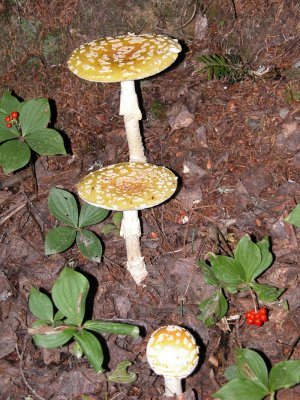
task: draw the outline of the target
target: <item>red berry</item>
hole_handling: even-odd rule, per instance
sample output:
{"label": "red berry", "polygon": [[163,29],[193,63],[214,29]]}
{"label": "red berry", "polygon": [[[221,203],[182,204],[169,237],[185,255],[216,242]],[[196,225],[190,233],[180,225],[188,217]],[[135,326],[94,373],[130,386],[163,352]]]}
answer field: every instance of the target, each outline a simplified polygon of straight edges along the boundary
{"label": "red berry", "polygon": [[13,111],[12,113],[11,111],[11,116],[13,119],[17,119],[19,115],[19,113],[15,111]]}
{"label": "red berry", "polygon": [[263,322],[259,319],[255,319],[254,323],[255,323],[256,326],[262,326]]}
{"label": "red berry", "polygon": [[247,311],[249,312],[246,312],[245,316],[247,319],[252,317],[253,315],[252,311]]}
{"label": "red berry", "polygon": [[10,116],[6,116],[5,118],[5,122],[9,123],[11,121],[11,117]]}
{"label": "red berry", "polygon": [[267,313],[267,312],[266,308],[262,308],[259,310],[259,314],[262,315],[266,315]]}
{"label": "red berry", "polygon": [[260,320],[263,322],[269,321],[268,320],[268,316],[263,314],[263,315],[260,316]]}
{"label": "red berry", "polygon": [[252,325],[255,323],[253,318],[247,318],[246,321],[247,324]]}
{"label": "red berry", "polygon": [[6,124],[7,128],[12,128],[12,124],[10,123],[8,123]]}

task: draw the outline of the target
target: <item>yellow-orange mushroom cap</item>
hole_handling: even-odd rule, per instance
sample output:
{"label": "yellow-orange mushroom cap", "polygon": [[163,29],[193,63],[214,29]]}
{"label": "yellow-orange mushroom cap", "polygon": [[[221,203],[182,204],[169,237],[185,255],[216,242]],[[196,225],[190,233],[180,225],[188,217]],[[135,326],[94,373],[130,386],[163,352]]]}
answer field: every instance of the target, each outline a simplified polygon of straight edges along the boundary
{"label": "yellow-orange mushroom cap", "polygon": [[139,162],[124,162],[106,167],[87,175],[77,186],[78,192],[81,198],[92,205],[112,210],[124,211],[131,210],[140,210],[160,204],[172,196],[176,189],[177,185],[177,178],[173,172],[165,167]]}
{"label": "yellow-orange mushroom cap", "polygon": [[168,326],[161,327],[152,334],[148,342],[146,352],[149,365],[153,369],[156,374],[161,375],[165,377],[183,379],[193,372],[198,362],[199,356],[199,349],[193,336],[189,331],[182,327],[170,325]]}
{"label": "yellow-orange mushroom cap", "polygon": [[143,34],[139,35],[131,34],[121,36],[102,38],[80,46],[72,54],[68,62],[69,69],[76,75],[86,80],[100,82],[118,82],[141,79],[154,75],[162,71],[171,65],[176,59],[181,50],[181,46],[176,39],[161,35]]}

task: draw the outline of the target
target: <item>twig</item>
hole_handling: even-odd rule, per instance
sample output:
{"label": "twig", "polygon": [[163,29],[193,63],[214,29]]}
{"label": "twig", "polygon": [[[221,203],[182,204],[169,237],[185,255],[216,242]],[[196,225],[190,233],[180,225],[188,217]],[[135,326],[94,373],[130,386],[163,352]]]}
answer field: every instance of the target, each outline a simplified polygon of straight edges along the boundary
{"label": "twig", "polygon": [[231,0],[233,10],[234,14],[234,18],[237,19],[238,15],[237,17],[237,12],[236,7],[235,0]]}
{"label": "twig", "polygon": [[[183,28],[187,26],[187,25],[191,23],[195,16],[197,11],[197,3],[198,1],[196,0],[194,4],[194,9],[192,15],[187,22],[183,23],[182,24],[182,25],[176,28],[173,29],[177,30],[181,29]],[[186,0],[182,8],[182,9],[184,8],[187,2]],[[181,17],[180,17],[182,21],[182,14],[181,12]]]}
{"label": "twig", "polygon": [[26,344],[27,340],[27,335],[24,342],[24,347],[21,354],[19,351],[19,349],[17,343],[15,346],[16,351],[20,361],[20,371],[22,379],[24,383],[27,388],[37,399],[42,400],[46,400],[46,399],[40,396],[35,390],[28,382],[24,374],[23,367],[23,357]]}
{"label": "twig", "polygon": [[4,224],[4,222],[5,222],[9,219],[15,214],[19,212],[22,208],[26,207],[27,203],[28,202],[23,202],[9,212],[7,215],[0,219],[0,225]]}
{"label": "twig", "polygon": [[185,231],[183,239],[184,257],[186,254],[186,245],[188,233],[191,217],[192,219],[193,210],[191,209],[188,216],[188,220],[187,222]]}
{"label": "twig", "polygon": [[[38,210],[30,199],[25,192],[22,192],[22,194],[26,199],[28,203],[28,207],[27,208],[28,212],[32,219],[35,224],[39,230],[41,238],[44,242],[44,237],[43,228],[44,224],[42,219]],[[30,210],[33,209],[36,211],[36,215]]]}
{"label": "twig", "polygon": [[32,159],[30,159],[30,166],[33,182],[34,188],[34,192],[37,197],[38,194],[38,183],[36,175],[35,166],[35,165]]}
{"label": "twig", "polygon": [[[20,236],[26,243],[29,247],[30,247],[37,253],[41,256],[44,256],[44,254],[42,253],[32,245],[32,243],[28,241],[22,233],[23,229],[28,221],[29,217],[31,217],[33,222],[38,226],[42,241],[44,241],[44,236],[42,231],[38,223],[35,219],[31,211],[30,211],[27,206],[27,210],[24,212],[19,221],[18,227]],[[22,220],[25,215],[28,217],[21,227]]]}
{"label": "twig", "polygon": [[250,286],[249,287],[250,294],[251,296],[253,301],[254,307],[255,312],[257,313],[258,306],[257,303],[257,299],[255,295],[255,294]]}
{"label": "twig", "polygon": [[163,205],[162,207],[162,213],[161,226],[158,224],[155,213],[154,212],[153,208],[151,209],[151,213],[154,219],[155,225],[156,223],[157,228],[159,231],[163,236],[170,250],[172,248],[171,245],[170,245],[163,228]]}

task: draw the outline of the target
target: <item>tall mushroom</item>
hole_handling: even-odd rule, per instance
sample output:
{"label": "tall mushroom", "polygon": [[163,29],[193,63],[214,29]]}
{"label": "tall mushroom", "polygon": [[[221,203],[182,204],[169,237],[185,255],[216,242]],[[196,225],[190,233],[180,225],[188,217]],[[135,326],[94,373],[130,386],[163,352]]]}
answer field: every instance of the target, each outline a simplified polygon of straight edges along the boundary
{"label": "tall mushroom", "polygon": [[185,378],[192,373],[198,363],[199,357],[199,349],[194,338],[189,331],[184,328],[179,326],[170,325],[161,327],[152,333],[148,342],[146,352],[148,363],[155,373],[164,377],[165,383],[165,393],[166,397],[182,394],[182,387],[181,380]]}
{"label": "tall mushroom", "polygon": [[140,162],[127,162],[108,166],[99,170],[89,174],[77,185],[78,193],[83,200],[95,206],[117,211],[123,211],[123,216],[120,234],[124,237],[126,245],[127,255],[127,269],[137,284],[140,284],[143,279],[147,276],[147,270],[141,252],[139,239],[141,234],[140,225],[138,217],[138,210],[145,209],[160,204],[169,198],[175,192],[177,185],[177,177],[167,168]]}
{"label": "tall mushroom", "polygon": [[142,140],[140,132],[139,121],[142,117],[138,102],[134,81],[154,75],[162,71],[171,65],[176,59],[181,50],[181,47],[177,40],[161,35],[142,34],[142,35],[129,34],[124,36],[109,37],[93,41],[81,46],[73,52],[68,62],[68,67],[73,73],[86,80],[100,82],[121,82],[120,110],[119,114],[124,116],[125,127],[129,149],[130,161],[146,162]]}

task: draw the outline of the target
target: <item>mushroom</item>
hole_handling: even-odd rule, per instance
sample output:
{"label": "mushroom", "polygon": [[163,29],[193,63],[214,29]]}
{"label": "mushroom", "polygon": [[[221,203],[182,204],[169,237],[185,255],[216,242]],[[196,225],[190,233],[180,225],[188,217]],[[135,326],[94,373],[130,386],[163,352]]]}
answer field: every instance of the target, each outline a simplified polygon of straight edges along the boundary
{"label": "mushroom", "polygon": [[138,215],[138,210],[142,210],[160,204],[169,198],[175,192],[177,185],[177,177],[167,168],[140,162],[127,162],[111,165],[89,174],[77,185],[78,193],[83,200],[95,206],[117,211],[123,211],[123,217],[121,226],[120,235],[125,239],[127,254],[127,269],[137,284],[140,284],[143,279],[147,276],[147,272],[144,260],[141,254],[140,243],[141,230]]}
{"label": "mushroom", "polygon": [[109,37],[93,41],[81,46],[73,52],[68,62],[68,66],[71,71],[78,76],[89,81],[106,82],[121,82],[120,110],[119,114],[124,116],[125,127],[129,149],[130,161],[146,162],[142,140],[140,132],[139,121],[142,117],[138,102],[134,81],[154,75],[162,71],[171,65],[176,59],[181,47],[177,40],[161,35],[142,34],[142,35],[129,34],[124,36]]}
{"label": "mushroom", "polygon": [[154,332],[152,334],[148,342],[146,352],[148,363],[155,373],[164,377],[165,383],[165,397],[182,394],[182,389],[181,380],[185,378],[193,372],[198,362],[199,356],[199,349],[194,338],[190,332],[184,328],[179,326],[170,325],[161,327]]}

